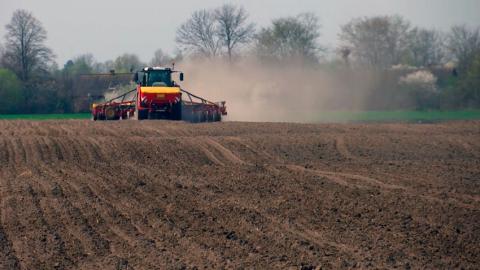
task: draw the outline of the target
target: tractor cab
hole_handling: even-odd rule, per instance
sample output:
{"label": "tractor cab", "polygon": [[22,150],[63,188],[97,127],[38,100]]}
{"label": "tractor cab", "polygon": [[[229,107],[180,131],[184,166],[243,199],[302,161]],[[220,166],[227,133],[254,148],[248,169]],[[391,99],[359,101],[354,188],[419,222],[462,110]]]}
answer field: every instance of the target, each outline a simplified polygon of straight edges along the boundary
{"label": "tractor cab", "polygon": [[[147,67],[135,73],[133,80],[139,85],[143,87],[175,87],[176,85],[172,78],[172,73],[176,73],[179,71],[175,71],[170,68],[154,67]],[[180,73],[180,81],[183,81],[184,76],[183,73]]]}
{"label": "tractor cab", "polygon": [[[172,74],[178,72],[171,69],[172,68],[154,67],[147,67],[135,73],[133,79],[137,85],[137,100],[136,98],[137,117],[141,119],[150,118],[158,119],[163,118],[177,120],[181,120],[181,106],[182,96],[180,87],[172,79]],[[180,81],[183,81],[183,73],[180,73]]]}

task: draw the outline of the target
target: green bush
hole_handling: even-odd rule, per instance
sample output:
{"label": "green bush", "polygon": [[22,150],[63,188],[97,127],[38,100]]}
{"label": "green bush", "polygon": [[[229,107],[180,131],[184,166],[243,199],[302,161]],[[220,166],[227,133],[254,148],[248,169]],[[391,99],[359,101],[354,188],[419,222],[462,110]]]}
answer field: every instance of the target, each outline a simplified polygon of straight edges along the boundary
{"label": "green bush", "polygon": [[480,108],[480,54],[477,54],[476,58],[473,61],[464,78],[462,78],[459,84],[458,90],[458,94],[461,100],[465,107],[476,108]]}
{"label": "green bush", "polygon": [[15,113],[19,112],[19,109],[24,107],[24,95],[21,82],[18,79],[14,73],[9,70],[5,69],[0,69],[0,113]]}

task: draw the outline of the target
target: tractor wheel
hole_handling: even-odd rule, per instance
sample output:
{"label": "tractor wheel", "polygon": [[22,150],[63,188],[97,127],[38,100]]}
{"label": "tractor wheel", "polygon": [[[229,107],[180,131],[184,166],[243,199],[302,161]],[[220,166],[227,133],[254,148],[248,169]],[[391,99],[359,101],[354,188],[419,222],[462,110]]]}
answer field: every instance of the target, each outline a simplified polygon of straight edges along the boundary
{"label": "tractor wheel", "polygon": [[182,103],[180,102],[178,102],[173,105],[172,106],[172,120],[182,120]]}
{"label": "tractor wheel", "polygon": [[138,110],[136,107],[134,114],[135,115],[131,118],[134,120],[142,120],[147,119],[148,115],[148,112],[144,110]]}

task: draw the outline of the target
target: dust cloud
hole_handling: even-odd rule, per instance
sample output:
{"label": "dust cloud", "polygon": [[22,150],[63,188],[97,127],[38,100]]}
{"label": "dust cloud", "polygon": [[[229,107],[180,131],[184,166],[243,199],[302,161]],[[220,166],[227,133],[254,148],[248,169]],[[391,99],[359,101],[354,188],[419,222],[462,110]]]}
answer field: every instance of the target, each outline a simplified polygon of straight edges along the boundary
{"label": "dust cloud", "polygon": [[187,90],[213,101],[226,101],[228,115],[226,120],[235,121],[293,122],[306,122],[329,121],[322,116],[322,112],[340,110],[357,111],[365,108],[365,100],[368,96],[368,90],[370,86],[368,75],[357,72],[353,72],[348,68],[332,71],[322,68],[307,67],[301,64],[282,65],[264,64],[250,59],[230,64],[222,61],[215,61],[199,60],[180,63],[177,67],[185,73],[185,80],[181,86]]}
{"label": "dust cloud", "polygon": [[[105,91],[103,95],[104,97],[100,102],[113,100],[120,96],[125,94],[136,88],[136,86],[134,82],[133,81],[128,84],[125,85],[119,84],[113,87],[111,87],[106,91]],[[132,100],[134,97],[134,93],[131,93],[126,95],[125,100]]]}

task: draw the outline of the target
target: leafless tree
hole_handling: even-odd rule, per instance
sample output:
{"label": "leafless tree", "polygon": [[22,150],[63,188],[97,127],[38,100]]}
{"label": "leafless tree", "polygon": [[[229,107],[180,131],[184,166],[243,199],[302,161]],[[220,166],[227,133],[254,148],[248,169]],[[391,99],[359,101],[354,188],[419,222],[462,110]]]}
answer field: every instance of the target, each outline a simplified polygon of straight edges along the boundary
{"label": "leafless tree", "polygon": [[218,28],[216,22],[214,11],[204,10],[195,11],[189,19],[178,28],[176,36],[176,41],[180,48],[186,51],[208,57],[213,57],[217,56],[220,50],[222,41],[218,34]]}
{"label": "leafless tree", "polygon": [[162,49],[159,49],[154,52],[154,55],[150,63],[151,66],[165,66],[170,65],[173,59],[172,58],[172,57],[164,53]]}
{"label": "leafless tree", "polygon": [[314,15],[310,13],[305,13],[294,17],[282,18],[274,20],[271,27],[261,29],[256,36],[256,50],[260,57],[269,59],[284,60],[299,59],[303,61],[316,61],[321,48],[318,43],[319,31],[320,26],[318,22],[318,18]]}
{"label": "leafless tree", "polygon": [[444,45],[444,39],[443,34],[435,30],[431,30],[415,27],[411,32],[410,37],[410,41],[409,50],[411,54],[413,64],[416,66],[421,66],[425,67],[433,65],[437,65],[441,63],[444,58],[445,54]]}
{"label": "leafless tree", "polygon": [[458,62],[458,68],[461,73],[465,72],[470,66],[475,58],[475,56],[480,54],[480,28],[470,28],[465,25],[461,25],[452,27],[447,40],[447,46],[449,51],[452,55],[454,59]]}
{"label": "leafless tree", "polygon": [[337,54],[340,55],[343,60],[345,64],[349,65],[350,60],[349,58],[351,54],[351,49],[347,47],[341,47],[337,49]]}
{"label": "leafless tree", "polygon": [[231,61],[234,51],[236,47],[249,42],[252,38],[255,32],[255,28],[253,23],[247,24],[248,15],[244,8],[235,6],[231,4],[225,4],[215,10],[215,14],[216,20],[218,24],[217,31],[222,43],[226,48],[229,60]]}
{"label": "leafless tree", "polygon": [[5,48],[5,52],[3,60],[5,65],[16,73],[19,78],[24,81],[29,80],[33,71],[37,70],[46,70],[54,57],[52,52],[44,43],[47,37],[47,33],[40,22],[29,12],[25,10],[16,10],[13,14],[12,18],[9,24],[6,25],[7,34],[5,36],[6,41]]}
{"label": "leafless tree", "polygon": [[388,67],[399,63],[406,53],[408,48],[410,25],[406,20],[399,16],[377,16],[379,17],[361,18],[354,19],[342,27],[339,37],[343,47],[350,48],[354,57],[358,62],[375,67]]}

